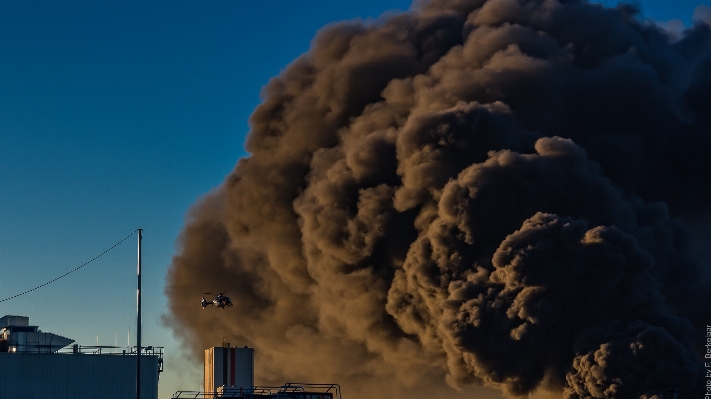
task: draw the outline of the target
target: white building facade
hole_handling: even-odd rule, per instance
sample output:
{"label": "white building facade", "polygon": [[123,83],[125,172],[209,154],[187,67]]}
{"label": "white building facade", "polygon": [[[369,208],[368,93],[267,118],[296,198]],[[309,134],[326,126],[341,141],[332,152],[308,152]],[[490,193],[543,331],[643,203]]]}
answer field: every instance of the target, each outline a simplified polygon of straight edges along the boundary
{"label": "white building facade", "polygon": [[[135,348],[100,347],[66,346],[75,341],[58,335],[40,331],[37,326],[29,326],[29,317],[19,316],[5,316],[0,319],[0,388],[0,398],[47,399],[123,399],[136,397],[136,374],[137,360]],[[162,369],[162,348],[144,347],[141,354],[141,399],[158,399],[158,375]]]}

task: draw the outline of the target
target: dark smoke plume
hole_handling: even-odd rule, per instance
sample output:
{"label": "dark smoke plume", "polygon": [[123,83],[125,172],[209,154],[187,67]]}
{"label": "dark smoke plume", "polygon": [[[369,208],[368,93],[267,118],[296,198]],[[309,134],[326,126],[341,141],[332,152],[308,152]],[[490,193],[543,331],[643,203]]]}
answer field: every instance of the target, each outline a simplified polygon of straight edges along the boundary
{"label": "dark smoke plume", "polygon": [[[329,26],[319,33],[311,49],[266,86],[264,102],[252,113],[247,158],[241,159],[224,184],[193,208],[167,279],[171,310],[167,321],[198,356],[204,348],[220,343],[223,336],[257,349],[257,381],[265,385],[297,380],[341,382],[348,398],[441,397],[457,393],[443,383],[467,392],[477,384],[501,389],[511,396],[524,396],[543,388],[565,398],[666,399],[669,388],[679,388],[679,398],[699,398],[704,389],[700,339],[703,326],[711,320],[707,259],[701,259],[704,229],[698,228],[711,214],[711,31],[701,14],[694,26],[676,36],[641,18],[632,5],[612,9],[582,1],[544,0],[434,0],[415,5],[411,11],[367,24],[352,22]],[[230,290],[236,306],[224,312],[203,312],[195,300],[202,290]]]}

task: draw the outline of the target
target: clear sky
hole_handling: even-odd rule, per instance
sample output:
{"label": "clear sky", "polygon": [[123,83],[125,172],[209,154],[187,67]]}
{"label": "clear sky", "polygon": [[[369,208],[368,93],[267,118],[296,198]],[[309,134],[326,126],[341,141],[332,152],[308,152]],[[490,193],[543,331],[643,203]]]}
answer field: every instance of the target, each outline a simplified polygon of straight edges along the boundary
{"label": "clear sky", "polygon": [[[143,344],[167,347],[165,373],[161,376],[160,399],[167,398],[178,389],[199,390],[202,366],[186,363],[170,329],[162,324],[160,315],[166,311],[163,283],[186,212],[195,201],[221,183],[240,157],[247,156],[243,148],[250,113],[259,102],[260,88],[296,57],[308,50],[313,35],[326,23],[357,18],[374,18],[389,10],[406,10],[411,4],[406,0],[317,1],[313,0],[93,1],[0,1],[0,300],[44,283],[86,262],[135,230],[143,227]],[[0,314],[25,315],[43,330],[66,336],[83,345],[112,344],[126,345],[129,325],[135,345],[135,284],[136,244],[135,236],[101,258],[73,274],[32,293],[0,303]],[[677,19],[689,26],[695,7],[710,1],[637,0],[645,16],[661,22]],[[195,306],[199,306],[200,293],[195,293]],[[609,6],[618,1],[600,1]]]}

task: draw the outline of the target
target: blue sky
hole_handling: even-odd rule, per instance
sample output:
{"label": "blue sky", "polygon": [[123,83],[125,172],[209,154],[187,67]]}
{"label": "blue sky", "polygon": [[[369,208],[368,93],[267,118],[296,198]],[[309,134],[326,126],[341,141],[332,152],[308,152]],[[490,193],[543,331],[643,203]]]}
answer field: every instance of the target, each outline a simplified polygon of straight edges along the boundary
{"label": "blue sky", "polygon": [[[177,389],[199,389],[202,366],[186,364],[170,329],[161,324],[161,314],[166,311],[163,283],[186,212],[195,201],[221,183],[240,157],[246,156],[243,146],[250,113],[259,102],[260,88],[296,57],[306,51],[317,29],[332,21],[376,17],[386,10],[406,10],[411,2],[404,0],[337,1],[295,0],[113,1],[0,1],[0,300],[52,279],[84,263],[138,228],[143,228],[143,298],[144,344],[167,347],[165,372],[161,377],[160,398],[168,398]],[[19,298],[0,303],[0,314],[26,315],[42,329],[69,337],[84,345],[114,345],[126,345],[129,325],[135,345],[135,281],[136,245],[135,236],[95,262],[57,282]],[[679,19],[689,25],[694,8],[710,1],[637,0],[645,16],[660,21]],[[196,293],[195,306],[199,306],[200,294]],[[617,1],[600,1],[613,6]]]}

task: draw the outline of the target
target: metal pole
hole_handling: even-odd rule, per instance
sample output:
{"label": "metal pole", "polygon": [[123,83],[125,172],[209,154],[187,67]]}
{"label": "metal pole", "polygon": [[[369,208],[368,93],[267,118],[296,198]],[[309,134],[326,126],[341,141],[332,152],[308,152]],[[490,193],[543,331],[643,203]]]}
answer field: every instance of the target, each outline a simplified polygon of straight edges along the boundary
{"label": "metal pole", "polygon": [[141,395],[141,385],[140,381],[141,373],[140,369],[141,363],[141,251],[142,229],[138,229],[138,249],[137,272],[137,353],[136,357],[137,361],[136,388],[136,399],[140,399]]}

